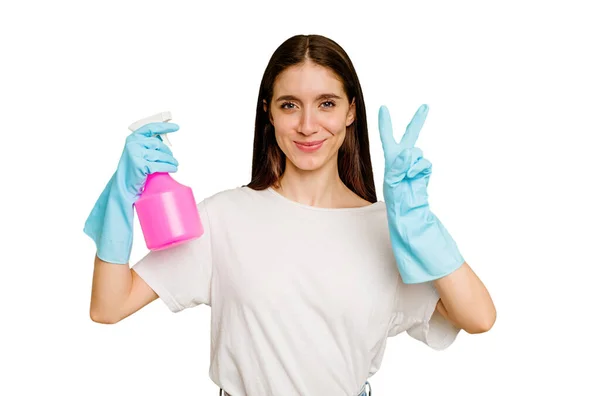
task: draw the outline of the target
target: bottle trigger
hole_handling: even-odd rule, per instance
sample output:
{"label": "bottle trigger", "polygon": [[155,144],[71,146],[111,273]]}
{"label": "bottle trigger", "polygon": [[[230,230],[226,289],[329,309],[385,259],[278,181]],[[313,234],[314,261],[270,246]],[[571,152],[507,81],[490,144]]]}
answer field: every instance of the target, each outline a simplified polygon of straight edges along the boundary
{"label": "bottle trigger", "polygon": [[[149,123],[156,122],[167,122],[172,120],[171,112],[167,111],[166,112],[162,112],[146,118],[139,120],[134,123],[130,125],[128,129],[132,132]],[[159,136],[162,141],[169,146],[172,147],[172,145],[167,136],[167,134],[156,134],[153,136]]]}

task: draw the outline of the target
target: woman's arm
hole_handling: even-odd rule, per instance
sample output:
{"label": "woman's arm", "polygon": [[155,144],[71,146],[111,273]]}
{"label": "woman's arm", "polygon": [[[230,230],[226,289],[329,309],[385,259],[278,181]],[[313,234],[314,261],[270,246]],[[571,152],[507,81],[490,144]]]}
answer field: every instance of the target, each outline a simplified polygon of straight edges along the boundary
{"label": "woman's arm", "polygon": [[90,309],[90,317],[95,322],[106,324],[114,324],[137,311],[151,302],[157,299],[158,295],[138,276],[136,272],[127,265],[107,263],[96,256],[95,258]]}
{"label": "woman's arm", "polygon": [[485,286],[466,262],[456,270],[450,274],[434,281],[434,284],[440,296],[440,300],[437,306],[438,312],[457,327],[462,329],[469,333],[474,334],[481,333],[489,331],[495,322],[496,318],[496,310],[492,300]]}

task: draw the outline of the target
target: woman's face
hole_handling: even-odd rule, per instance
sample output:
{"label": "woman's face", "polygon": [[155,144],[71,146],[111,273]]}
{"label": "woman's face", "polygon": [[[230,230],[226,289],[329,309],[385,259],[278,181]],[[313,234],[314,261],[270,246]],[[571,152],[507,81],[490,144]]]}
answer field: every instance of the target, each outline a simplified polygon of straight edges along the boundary
{"label": "woman's face", "polygon": [[274,85],[273,98],[270,106],[271,121],[274,126],[275,136],[279,146],[291,164],[302,170],[315,170],[332,161],[337,161],[337,153],[345,138],[347,126],[351,125],[355,117],[355,103],[350,104],[346,96],[341,82],[331,70],[308,61],[300,65],[292,66],[283,71],[277,78]]}

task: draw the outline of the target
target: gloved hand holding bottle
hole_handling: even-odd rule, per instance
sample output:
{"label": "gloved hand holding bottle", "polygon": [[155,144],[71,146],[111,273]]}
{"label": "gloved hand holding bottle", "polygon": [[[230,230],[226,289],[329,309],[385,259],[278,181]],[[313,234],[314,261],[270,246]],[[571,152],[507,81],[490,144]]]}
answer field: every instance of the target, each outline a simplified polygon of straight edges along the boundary
{"label": "gloved hand holding bottle", "polygon": [[133,236],[134,204],[140,195],[148,175],[157,172],[175,173],[178,168],[178,161],[174,158],[171,149],[160,139],[161,135],[177,131],[180,127],[176,124],[165,122],[153,122],[145,125],[136,130],[128,136],[119,162],[115,172],[99,197],[85,223],[84,232],[94,240],[97,250],[97,256],[104,261],[117,264],[128,264],[132,250]]}
{"label": "gloved hand holding bottle", "polygon": [[387,217],[393,251],[402,280],[406,283],[421,283],[441,278],[453,272],[463,264],[464,260],[455,242],[441,222],[431,211],[428,202],[427,186],[431,172],[431,163],[423,157],[421,149],[414,147],[428,112],[428,105],[422,105],[413,117],[399,143],[395,142],[390,116],[387,108],[383,105],[379,111],[379,128],[385,159],[385,168],[383,192],[387,210]]}

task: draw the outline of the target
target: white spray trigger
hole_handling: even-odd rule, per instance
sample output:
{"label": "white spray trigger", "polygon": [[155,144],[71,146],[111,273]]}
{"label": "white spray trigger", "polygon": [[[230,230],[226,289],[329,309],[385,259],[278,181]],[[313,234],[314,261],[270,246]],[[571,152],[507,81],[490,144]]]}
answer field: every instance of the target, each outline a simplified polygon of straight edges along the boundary
{"label": "white spray trigger", "polygon": [[[156,122],[169,122],[172,118],[171,113],[167,111],[168,112],[162,112],[149,117],[147,117],[137,121],[129,126],[129,130],[132,132],[149,123]],[[159,136],[168,146],[172,146],[168,138],[166,133]]]}

